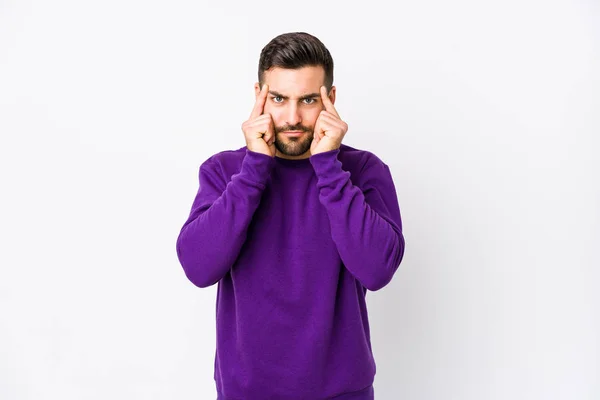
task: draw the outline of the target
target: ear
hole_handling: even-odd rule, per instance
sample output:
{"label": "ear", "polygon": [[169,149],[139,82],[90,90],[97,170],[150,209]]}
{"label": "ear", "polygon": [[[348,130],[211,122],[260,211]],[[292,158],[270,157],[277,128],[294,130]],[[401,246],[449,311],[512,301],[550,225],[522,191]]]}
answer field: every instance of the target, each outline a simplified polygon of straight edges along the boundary
{"label": "ear", "polygon": [[328,96],[333,104],[335,104],[336,96],[336,87],[334,86],[332,86],[330,91],[329,92]]}

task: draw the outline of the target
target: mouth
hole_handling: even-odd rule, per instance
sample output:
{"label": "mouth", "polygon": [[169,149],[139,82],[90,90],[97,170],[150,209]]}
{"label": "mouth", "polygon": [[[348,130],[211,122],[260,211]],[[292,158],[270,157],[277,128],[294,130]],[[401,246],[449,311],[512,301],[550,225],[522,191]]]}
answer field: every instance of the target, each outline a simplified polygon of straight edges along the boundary
{"label": "mouth", "polygon": [[300,136],[305,132],[301,131],[285,131],[281,133],[285,134],[287,136]]}

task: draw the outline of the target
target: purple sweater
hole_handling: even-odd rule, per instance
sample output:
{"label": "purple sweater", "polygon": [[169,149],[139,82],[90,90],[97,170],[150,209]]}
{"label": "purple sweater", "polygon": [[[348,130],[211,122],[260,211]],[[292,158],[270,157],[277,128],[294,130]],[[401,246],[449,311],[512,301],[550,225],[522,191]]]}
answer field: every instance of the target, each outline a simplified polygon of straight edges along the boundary
{"label": "purple sweater", "polygon": [[340,148],[299,160],[272,157],[243,148],[220,152],[207,159],[199,168],[199,187],[188,218],[180,231],[176,245],[177,255],[188,279],[198,287],[208,287],[218,282],[216,305],[216,347],[214,376],[219,400],[268,400],[273,399],[308,400],[370,400],[374,398],[374,379],[376,368],[371,346],[369,322],[365,299],[367,289],[375,292],[389,283],[403,258],[404,240],[398,200],[389,167],[371,152],[358,150],[343,144]]}

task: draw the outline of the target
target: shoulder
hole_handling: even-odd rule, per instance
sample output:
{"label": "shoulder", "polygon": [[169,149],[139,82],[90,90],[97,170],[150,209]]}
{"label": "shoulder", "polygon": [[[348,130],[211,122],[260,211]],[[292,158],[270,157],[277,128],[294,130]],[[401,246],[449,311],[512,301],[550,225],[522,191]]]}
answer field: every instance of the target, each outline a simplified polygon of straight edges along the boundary
{"label": "shoulder", "polygon": [[347,170],[353,170],[358,175],[373,167],[383,168],[384,169],[388,168],[387,164],[379,157],[374,153],[368,150],[359,149],[346,145],[342,143],[340,147],[339,159]]}
{"label": "shoulder", "polygon": [[243,159],[246,153],[246,146],[237,149],[229,150],[224,150],[216,153],[211,156],[203,161],[202,164],[213,165],[226,165],[240,163]]}
{"label": "shoulder", "polygon": [[205,173],[218,176],[221,178],[224,183],[228,182],[233,174],[239,172],[243,160],[246,153],[246,146],[237,149],[225,150],[216,153],[201,162],[199,169],[200,174]]}

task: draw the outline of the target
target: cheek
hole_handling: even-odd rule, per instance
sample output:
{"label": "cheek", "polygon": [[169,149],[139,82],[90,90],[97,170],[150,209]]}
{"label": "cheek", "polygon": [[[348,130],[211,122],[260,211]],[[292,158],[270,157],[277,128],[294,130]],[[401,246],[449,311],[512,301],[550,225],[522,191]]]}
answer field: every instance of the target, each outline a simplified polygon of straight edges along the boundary
{"label": "cheek", "polygon": [[303,119],[304,126],[305,125],[310,126],[314,128],[315,125],[321,110],[316,109],[318,110],[310,110],[312,111],[306,113]]}

